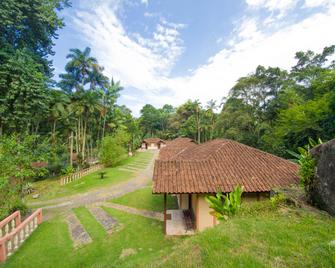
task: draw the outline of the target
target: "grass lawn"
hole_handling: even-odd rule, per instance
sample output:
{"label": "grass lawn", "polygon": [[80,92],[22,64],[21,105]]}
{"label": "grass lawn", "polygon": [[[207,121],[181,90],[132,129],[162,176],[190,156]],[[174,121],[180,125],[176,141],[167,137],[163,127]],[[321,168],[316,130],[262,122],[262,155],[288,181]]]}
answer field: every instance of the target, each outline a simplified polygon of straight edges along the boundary
{"label": "grass lawn", "polygon": [[138,152],[135,156],[125,159],[121,164],[116,167],[106,168],[102,171],[106,171],[105,179],[100,179],[100,175],[98,174],[101,170],[90,174],[75,181],[65,185],[61,186],[58,178],[52,178],[36,182],[33,183],[33,187],[40,196],[38,199],[32,199],[32,195],[27,197],[27,201],[33,205],[34,200],[38,202],[49,200],[55,198],[62,197],[85,192],[92,189],[115,184],[125,181],[131,178],[135,171],[129,171],[119,170],[120,167],[125,168],[127,165],[140,163],[138,167],[145,168],[153,157],[153,152]]}
{"label": "grass lawn", "polygon": [[335,267],[335,246],[331,246],[330,242],[335,240],[335,221],[332,217],[295,208],[285,207],[273,210],[268,201],[247,204],[241,214],[229,220],[190,238],[179,245],[172,254],[167,254],[163,259],[159,258],[155,263],[154,267]]}
{"label": "grass lawn", "polygon": [[[335,267],[335,247],[329,243],[335,239],[335,219],[319,212],[284,206],[273,208],[268,201],[244,203],[240,213],[215,227],[187,238],[165,238],[162,231],[163,223],[155,220],[129,214],[110,208],[103,208],[121,224],[120,229],[108,235],[86,208],[82,207],[73,210],[93,240],[92,243],[76,250],[73,249],[67,226],[63,218],[59,216],[41,225],[15,254],[9,258],[6,264],[0,267],[134,267],[289,267]],[[121,257],[123,250],[133,252],[129,256]]]}
{"label": "grass lawn", "polygon": [[[121,197],[111,200],[111,202],[136,208],[150,210],[154,211],[163,212],[164,208],[164,196],[160,194],[158,195],[152,195],[152,186],[147,186],[131,193],[125,195]],[[169,195],[167,197],[167,208],[174,209],[178,208],[177,201],[176,197]]]}
{"label": "grass lawn", "polygon": [[[152,259],[172,251],[173,247],[177,242],[182,240],[182,238],[165,238],[162,231],[163,227],[162,222],[122,212],[109,208],[104,209],[117,220],[123,226],[120,230],[108,235],[99,223],[93,217],[87,209],[82,207],[73,210],[90,235],[93,240],[92,243],[76,250],[73,249],[67,226],[64,220],[60,216],[42,224],[13,256],[9,258],[4,267],[63,267],[61,268],[72,267],[148,267]],[[134,254],[121,258],[121,252],[126,249],[131,250]]]}

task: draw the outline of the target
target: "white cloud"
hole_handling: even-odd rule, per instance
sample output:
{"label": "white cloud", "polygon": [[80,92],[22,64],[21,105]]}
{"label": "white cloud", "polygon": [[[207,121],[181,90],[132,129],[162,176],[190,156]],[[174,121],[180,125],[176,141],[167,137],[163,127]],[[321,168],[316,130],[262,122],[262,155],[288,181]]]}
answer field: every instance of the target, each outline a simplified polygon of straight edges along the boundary
{"label": "white cloud", "polygon": [[335,1],[333,0],[305,0],[304,6],[308,8],[318,7],[321,6],[326,6],[331,4],[335,4]]}
{"label": "white cloud", "polygon": [[[130,107],[136,114],[146,102],[158,106],[168,103],[178,105],[190,98],[200,100],[204,103],[211,99],[219,100],[226,95],[238,78],[251,72],[260,64],[266,66],[278,66],[282,68],[290,68],[294,63],[294,52],[302,50],[308,50],[321,51],[324,46],[335,44],[335,35],[331,34],[335,23],[335,7],[331,6],[325,11],[313,14],[303,20],[287,24],[278,28],[264,28],[265,21],[260,21],[259,17],[252,16],[246,17],[240,21],[235,30],[233,38],[225,40],[226,47],[213,56],[205,63],[197,68],[193,68],[186,76],[171,77],[170,72],[184,50],[180,32],[186,25],[171,23],[161,18],[150,38],[145,38],[139,34],[127,33],[122,24],[116,15],[115,6],[101,4],[91,12],[78,11],[74,19],[75,24],[91,47],[94,54],[105,68],[107,74],[121,81],[124,86],[138,89],[142,98],[139,99],[128,94],[123,99],[131,103]],[[277,1],[253,0],[247,1],[254,6],[265,4],[270,8]],[[280,19],[274,18],[274,22],[277,26]],[[292,1],[285,1],[287,9]]]}
{"label": "white cloud", "polygon": [[292,8],[296,5],[298,1],[294,0],[246,0],[246,2],[250,7],[257,8],[265,8],[271,11],[279,10],[280,11],[285,11]]}
{"label": "white cloud", "polygon": [[149,0],[141,0],[141,3],[146,5],[147,7],[149,3]]}

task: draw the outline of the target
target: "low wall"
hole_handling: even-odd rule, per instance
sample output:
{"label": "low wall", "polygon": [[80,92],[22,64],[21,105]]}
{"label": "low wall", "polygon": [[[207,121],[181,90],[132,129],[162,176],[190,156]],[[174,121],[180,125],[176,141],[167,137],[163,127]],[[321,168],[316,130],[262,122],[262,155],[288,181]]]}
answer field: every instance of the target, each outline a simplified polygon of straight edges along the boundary
{"label": "low wall", "polygon": [[[42,209],[38,209],[22,222],[21,223],[21,219],[20,212],[18,211],[14,213],[5,219],[0,223],[0,228],[3,232],[2,231],[3,236],[0,239],[0,262],[4,262],[8,256],[12,255],[23,243],[31,234],[38,226],[38,225],[42,223]],[[11,230],[7,232],[6,230]]]}

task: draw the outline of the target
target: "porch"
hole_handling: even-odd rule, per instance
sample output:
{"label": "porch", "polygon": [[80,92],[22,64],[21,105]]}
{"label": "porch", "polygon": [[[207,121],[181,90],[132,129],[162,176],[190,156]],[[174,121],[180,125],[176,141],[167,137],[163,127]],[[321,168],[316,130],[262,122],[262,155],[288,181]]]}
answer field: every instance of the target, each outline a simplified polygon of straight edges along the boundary
{"label": "porch", "polygon": [[[178,201],[179,209],[168,209],[166,205],[166,193],[164,196],[164,231],[166,235],[171,235],[175,236],[184,235],[191,235],[195,233],[195,229],[196,223],[195,218],[191,204],[191,202],[187,202],[187,206],[182,206],[180,202],[180,196],[178,196]],[[187,200],[191,200],[191,196],[187,196]]]}
{"label": "porch", "polygon": [[194,229],[195,223],[194,219],[191,215],[191,212],[188,210],[176,209],[178,210],[166,210],[165,231],[167,236],[168,235],[178,236],[181,235],[190,235],[194,234],[195,230]]}

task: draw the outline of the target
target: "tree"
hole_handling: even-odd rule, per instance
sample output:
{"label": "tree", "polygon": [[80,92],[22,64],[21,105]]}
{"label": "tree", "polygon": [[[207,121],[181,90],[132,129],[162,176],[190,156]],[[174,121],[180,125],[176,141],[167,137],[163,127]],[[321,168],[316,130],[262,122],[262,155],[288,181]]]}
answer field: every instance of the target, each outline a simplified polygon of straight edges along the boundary
{"label": "tree", "polygon": [[100,155],[100,159],[102,163],[103,163],[107,166],[114,166],[127,157],[127,148],[129,141],[129,136],[125,131],[121,130],[119,130],[112,136],[107,136],[103,138],[102,143]]}
{"label": "tree", "polygon": [[78,92],[84,90],[87,83],[91,83],[91,88],[94,89],[96,84],[100,83],[104,84],[106,81],[106,79],[101,73],[103,69],[97,63],[96,58],[90,56],[91,48],[87,47],[82,51],[79,49],[70,49],[70,53],[67,55],[67,59],[70,59],[68,63],[66,64],[65,69],[67,73],[59,75],[62,79],[59,84],[60,87],[69,92],[74,90]]}
{"label": "tree", "polygon": [[[52,71],[50,66],[51,62],[47,58],[48,55],[53,55],[52,47],[53,45],[53,39],[57,38],[57,30],[64,26],[63,20],[59,17],[58,12],[64,8],[69,6],[69,0],[63,0],[1,0],[0,19],[0,51],[6,50],[13,54],[17,50],[27,49],[36,63],[41,65],[41,69],[40,71],[50,77]],[[0,53],[0,63],[3,63],[3,53]]]}
{"label": "tree", "polygon": [[45,114],[48,114],[48,104],[49,100],[47,86],[47,79],[41,71],[41,65],[35,62],[32,56],[25,50],[17,50],[4,64],[0,65],[0,133],[24,132],[31,133],[37,133],[40,124]]}

